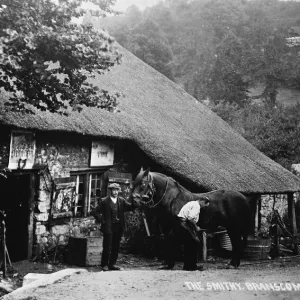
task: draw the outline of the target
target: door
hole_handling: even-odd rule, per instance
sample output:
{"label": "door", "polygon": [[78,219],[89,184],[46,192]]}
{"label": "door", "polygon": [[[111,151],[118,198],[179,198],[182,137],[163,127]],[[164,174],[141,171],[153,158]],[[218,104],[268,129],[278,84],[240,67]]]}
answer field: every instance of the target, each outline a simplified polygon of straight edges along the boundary
{"label": "door", "polygon": [[6,244],[11,261],[20,261],[28,258],[28,245],[29,239],[28,228],[30,217],[29,205],[31,198],[31,174],[14,175],[8,175],[7,179],[3,177],[0,180],[0,210],[4,212],[6,216],[5,218],[6,232]]}

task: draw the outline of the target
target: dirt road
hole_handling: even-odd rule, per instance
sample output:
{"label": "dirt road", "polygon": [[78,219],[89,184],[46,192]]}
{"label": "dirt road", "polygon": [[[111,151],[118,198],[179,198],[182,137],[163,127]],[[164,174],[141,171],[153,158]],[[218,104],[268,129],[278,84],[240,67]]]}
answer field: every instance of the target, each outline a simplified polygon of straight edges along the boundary
{"label": "dirt road", "polygon": [[[261,264],[256,264],[244,262],[239,269],[225,269],[223,264],[206,263],[204,271],[189,272],[180,270],[180,264],[173,271],[158,270],[157,263],[147,267],[138,265],[136,260],[134,268],[127,259],[127,269],[123,271],[100,272],[100,268],[89,269],[89,273],[72,275],[46,287],[41,287],[27,291],[12,300],[20,299],[41,300],[81,300],[91,299],[95,300],[110,299],[164,299],[168,300],[179,299],[246,299],[300,299],[300,259],[289,261],[272,261]],[[122,266],[126,265],[123,260]]]}

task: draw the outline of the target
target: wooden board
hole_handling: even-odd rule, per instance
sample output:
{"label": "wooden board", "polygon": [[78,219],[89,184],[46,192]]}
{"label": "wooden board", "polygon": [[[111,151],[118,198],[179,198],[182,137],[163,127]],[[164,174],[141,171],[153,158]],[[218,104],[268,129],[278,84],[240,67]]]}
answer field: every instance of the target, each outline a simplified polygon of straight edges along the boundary
{"label": "wooden board", "polygon": [[102,248],[103,238],[101,237],[69,237],[68,250],[68,263],[72,265],[85,266],[93,266],[100,265],[101,263]]}

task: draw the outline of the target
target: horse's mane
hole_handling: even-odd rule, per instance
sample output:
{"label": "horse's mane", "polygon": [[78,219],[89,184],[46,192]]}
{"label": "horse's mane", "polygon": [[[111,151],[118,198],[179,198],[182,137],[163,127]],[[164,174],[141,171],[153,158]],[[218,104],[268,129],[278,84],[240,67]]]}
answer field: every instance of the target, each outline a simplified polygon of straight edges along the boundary
{"label": "horse's mane", "polygon": [[164,174],[157,172],[151,172],[153,173],[161,175],[168,178],[172,180],[179,189],[183,192],[187,193],[191,196],[193,197],[194,193],[192,193],[192,192],[188,190],[180,184],[173,178]]}

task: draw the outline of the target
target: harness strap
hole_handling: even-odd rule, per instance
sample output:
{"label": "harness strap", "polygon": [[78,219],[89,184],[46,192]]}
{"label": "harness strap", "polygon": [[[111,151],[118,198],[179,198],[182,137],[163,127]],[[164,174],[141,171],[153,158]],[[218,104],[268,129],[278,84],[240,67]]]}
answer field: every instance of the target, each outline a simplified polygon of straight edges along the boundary
{"label": "harness strap", "polygon": [[164,193],[162,197],[157,203],[150,207],[148,208],[153,208],[157,206],[163,199],[165,197],[169,182],[169,177],[167,177],[167,181]]}

